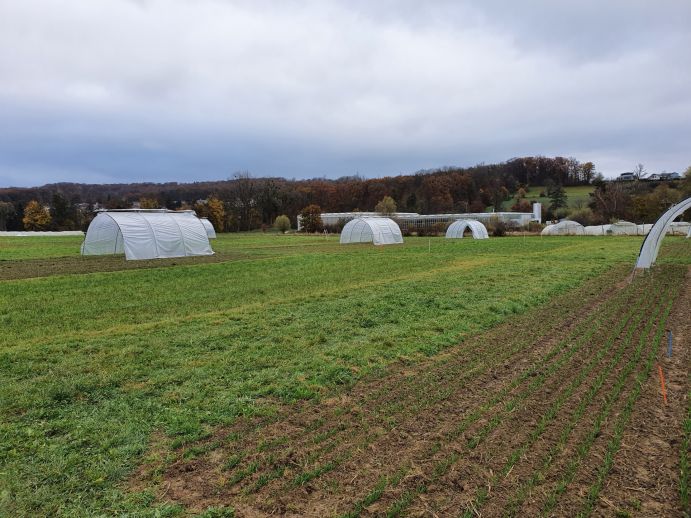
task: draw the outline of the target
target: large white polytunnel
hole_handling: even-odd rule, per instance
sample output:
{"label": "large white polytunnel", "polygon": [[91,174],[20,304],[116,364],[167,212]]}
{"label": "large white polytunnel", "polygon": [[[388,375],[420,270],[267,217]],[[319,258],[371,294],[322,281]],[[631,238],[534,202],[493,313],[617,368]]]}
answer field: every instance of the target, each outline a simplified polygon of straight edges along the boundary
{"label": "large white polytunnel", "polygon": [[204,225],[193,211],[178,212],[156,209],[152,210],[115,210],[99,212],[89,226],[81,251],[82,255],[125,254],[126,259],[132,260],[207,255],[213,254]]}
{"label": "large white polytunnel", "polygon": [[488,239],[488,233],[486,227],[480,222],[476,220],[466,220],[462,219],[454,221],[448,228],[445,237],[448,239],[453,239],[462,238],[466,228],[470,228],[474,239]]}
{"label": "large white polytunnel", "polygon": [[371,242],[376,245],[400,244],[404,242],[399,226],[391,218],[375,217],[363,217],[353,219],[346,224],[341,232],[340,241],[341,244]]}

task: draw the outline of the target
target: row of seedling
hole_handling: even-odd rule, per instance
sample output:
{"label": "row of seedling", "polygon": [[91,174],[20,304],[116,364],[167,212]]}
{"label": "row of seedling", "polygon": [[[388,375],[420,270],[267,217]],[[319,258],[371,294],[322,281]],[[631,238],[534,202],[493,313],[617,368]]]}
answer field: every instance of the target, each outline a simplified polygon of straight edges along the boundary
{"label": "row of seedling", "polygon": [[[560,353],[566,350],[565,354],[554,363],[547,367],[547,374],[552,373],[562,366],[604,325],[608,324],[611,317],[619,315],[622,309],[629,304],[628,295],[630,290],[624,290],[604,312],[595,315],[595,323],[590,319],[586,319],[575,328],[570,335],[576,336],[583,334],[572,347],[568,347],[569,340],[562,340],[538,362],[515,379],[491,399],[472,412],[456,427],[447,435],[446,440],[453,440],[481,418],[486,413],[506,398],[510,392],[527,379],[536,375],[550,361]],[[504,414],[514,411],[519,403],[524,400],[543,383],[547,376],[542,373],[529,386],[526,390],[515,399],[504,405]],[[426,483],[421,486],[403,494],[390,510],[395,514],[402,511],[411,500],[414,495],[426,490]],[[468,449],[478,445],[484,437],[501,423],[501,418],[493,418],[483,429],[478,436],[473,437],[467,444]],[[454,463],[448,463],[448,458],[441,460],[433,470],[441,476],[445,471],[444,467]],[[430,450],[430,454],[437,453]]]}
{"label": "row of seedling", "polygon": [[[542,516],[549,516],[556,506],[560,497],[566,490],[575,477],[581,464],[588,454],[592,445],[602,432],[602,428],[626,386],[629,375],[637,366],[648,338],[647,334],[643,334],[634,354],[611,389],[604,406],[596,417],[592,428],[576,447],[576,455],[566,466],[563,472],[564,474],[550,494],[544,506]],[[650,328],[655,324],[655,320],[651,318],[648,328]]]}
{"label": "row of seedling", "polygon": [[[494,362],[489,362],[479,353],[474,361],[476,368],[472,367],[459,377],[463,381],[468,381],[487,371],[493,366],[530,345],[535,339],[523,339],[510,347],[494,350],[495,354]],[[331,471],[341,462],[349,457],[351,453],[371,443],[376,437],[367,436],[362,443],[349,444],[345,451],[338,453],[338,459],[325,462],[323,467],[312,467],[297,474],[290,485],[294,485],[295,480],[305,483],[324,473]],[[509,391],[513,389],[528,378],[546,362],[550,360],[565,348],[568,344],[568,339],[560,342],[558,346],[546,356],[542,358],[540,363],[525,373],[509,387]],[[413,414],[422,407],[431,405],[440,400],[448,397],[451,393],[448,389],[444,389],[444,384],[438,381],[431,386],[441,387],[440,396],[426,397],[419,397],[414,399],[426,402],[415,409],[405,408],[407,416]],[[602,325],[604,319],[616,312],[618,308],[611,308],[611,310],[600,314],[594,312],[576,328],[571,331],[570,336],[575,336],[581,331],[581,327],[592,327],[594,320]],[[324,448],[319,448],[306,458],[305,466],[310,465],[312,460],[334,451],[338,445],[338,441],[331,441]],[[238,479],[235,475],[229,479],[232,484],[245,479],[247,475],[256,473],[258,470],[256,466],[257,460],[252,460],[250,470],[240,470],[243,475]],[[347,429],[341,424],[335,429],[328,429],[316,435],[316,437],[331,437]],[[287,468],[287,464],[277,465],[272,462],[264,463],[273,475],[281,473]],[[485,412],[509,392],[505,390],[491,405],[483,409]],[[259,480],[266,482],[278,477],[259,475]],[[593,332],[591,328],[586,336],[579,341],[582,345],[590,337]],[[250,487],[249,491],[257,490],[265,484],[254,484]],[[481,415],[474,415],[472,421],[477,420]],[[386,406],[383,413],[379,413],[379,417],[386,413]],[[312,444],[321,442],[318,440],[312,440]],[[625,293],[619,294],[623,301]],[[283,444],[278,439],[275,444]],[[261,448],[262,452],[269,448]],[[462,431],[460,429],[454,436]]]}
{"label": "row of seedling", "polygon": [[[488,483],[488,487],[495,487],[513,469],[516,464],[529,450],[542,435],[553,421],[565,403],[572,397],[575,392],[592,373],[611,349],[616,340],[624,329],[628,326],[628,330],[626,334],[606,368],[601,371],[582,402],[591,399],[602,385],[606,378],[621,360],[629,345],[634,332],[638,327],[642,318],[642,314],[639,310],[633,320],[626,320],[619,325],[584,368],[579,371],[566,388],[543,415],[537,425],[522,445],[515,448],[502,468],[496,472]],[[468,508],[462,516],[469,518],[483,507],[490,493],[486,486],[482,486],[477,492],[475,499],[468,504]],[[627,317],[631,319],[631,314]]]}

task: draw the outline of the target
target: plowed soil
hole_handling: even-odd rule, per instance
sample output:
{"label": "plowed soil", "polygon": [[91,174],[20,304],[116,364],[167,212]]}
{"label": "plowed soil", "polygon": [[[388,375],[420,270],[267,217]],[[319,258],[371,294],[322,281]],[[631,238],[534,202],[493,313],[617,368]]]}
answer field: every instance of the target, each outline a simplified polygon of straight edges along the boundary
{"label": "plowed soil", "polygon": [[[153,463],[142,466],[130,481],[130,490],[155,487],[160,501],[179,503],[191,514],[212,507],[233,507],[236,516],[550,516],[603,515],[680,516],[679,489],[679,451],[684,413],[687,408],[691,294],[691,268],[671,265],[656,268],[652,273],[627,278],[623,272],[604,283],[602,278],[552,302],[549,308],[539,308],[473,338],[420,365],[398,364],[386,377],[364,381],[325,400],[290,405],[271,419],[240,421],[203,442],[180,449],[163,464]],[[666,376],[668,404],[662,403],[657,364]],[[667,329],[672,329],[675,345],[671,358],[667,358]]]}

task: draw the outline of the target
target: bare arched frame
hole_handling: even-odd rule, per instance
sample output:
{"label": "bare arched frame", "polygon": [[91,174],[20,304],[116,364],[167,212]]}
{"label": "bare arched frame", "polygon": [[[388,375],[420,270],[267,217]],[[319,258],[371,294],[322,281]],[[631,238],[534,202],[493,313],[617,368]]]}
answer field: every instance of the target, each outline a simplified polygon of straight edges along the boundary
{"label": "bare arched frame", "polygon": [[662,241],[674,219],[682,214],[687,210],[691,209],[691,196],[667,210],[657,221],[653,226],[642,244],[636,264],[636,268],[646,269],[651,267],[655,263]]}

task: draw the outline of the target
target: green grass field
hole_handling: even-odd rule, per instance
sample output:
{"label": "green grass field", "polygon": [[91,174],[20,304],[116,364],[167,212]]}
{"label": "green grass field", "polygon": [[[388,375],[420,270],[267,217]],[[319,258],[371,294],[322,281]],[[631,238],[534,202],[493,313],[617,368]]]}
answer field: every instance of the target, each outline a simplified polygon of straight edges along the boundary
{"label": "green grass field", "polygon": [[[593,193],[594,187],[590,185],[582,185],[580,186],[570,186],[564,187],[567,197],[568,206],[571,208],[582,206],[587,206],[590,199],[590,193]],[[539,195],[545,190],[545,186],[531,186],[526,195],[526,199],[531,203],[538,202],[542,203],[544,207],[548,206],[550,202],[550,198]],[[516,202],[513,198],[507,201],[503,205],[503,210],[510,210],[510,207]]]}
{"label": "green grass field", "polygon": [[[394,361],[416,362],[565,292],[610,269],[633,264],[642,239],[621,237],[502,238],[484,241],[407,238],[404,246],[375,248],[369,245],[338,246],[337,238],[248,234],[222,236],[213,243],[217,262],[167,261],[165,267],[98,272],[99,260],[111,270],[113,258],[79,258],[79,238],[0,238],[0,487],[0,516],[84,516],[125,513],[156,516],[180,514],[182,508],[154,503],[151,491],[128,491],[127,479],[146,457],[153,433],[164,434],[172,449],[207,436],[215,427],[231,424],[239,416],[272,413],[278,406],[308,398],[320,398],[363,377],[377,377]],[[33,278],[14,278],[7,273],[27,262],[50,258],[51,262]],[[90,274],[74,273],[74,264],[89,265]],[[66,274],[60,265],[70,263]]]}

